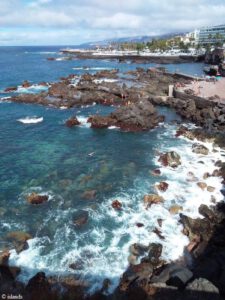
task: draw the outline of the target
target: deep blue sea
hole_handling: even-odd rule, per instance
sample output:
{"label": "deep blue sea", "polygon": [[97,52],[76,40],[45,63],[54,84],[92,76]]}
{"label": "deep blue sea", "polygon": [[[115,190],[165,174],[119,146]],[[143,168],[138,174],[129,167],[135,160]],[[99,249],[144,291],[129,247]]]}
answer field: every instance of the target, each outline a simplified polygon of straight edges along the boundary
{"label": "deep blue sea", "polygon": [[[184,210],[196,214],[197,207],[193,201],[193,194],[201,200],[198,191],[185,181],[186,171],[194,170],[197,175],[204,171],[202,165],[198,165],[199,158],[189,151],[190,142],[173,137],[177,126],[170,122],[179,118],[174,112],[163,107],[159,111],[167,116],[164,125],[150,132],[140,133],[124,133],[116,129],[106,130],[92,130],[86,122],[88,116],[98,111],[103,114],[107,114],[115,108],[94,106],[64,110],[33,105],[19,104],[2,101],[0,107],[0,250],[12,245],[5,238],[10,231],[22,231],[30,233],[33,237],[29,242],[29,249],[18,254],[12,249],[10,263],[22,267],[21,279],[26,280],[40,270],[50,274],[77,274],[89,279],[93,288],[101,286],[103,279],[110,278],[113,288],[127,266],[128,248],[134,242],[147,243],[160,241],[163,245],[163,257],[168,260],[177,258],[182,254],[184,245],[188,243],[187,238],[182,234],[177,215],[173,216],[167,211],[170,206],[176,204],[182,205]],[[92,72],[102,68],[119,68],[122,72],[141,67],[147,68],[154,65],[118,63],[106,60],[47,61],[46,57],[61,57],[58,53],[59,47],[1,47],[0,52],[0,97],[6,97],[2,90],[9,86],[19,86],[25,79],[35,84],[43,81],[52,82],[70,74],[82,74],[87,71],[78,69],[85,66]],[[164,151],[174,149],[184,156],[182,167],[174,173],[174,170],[162,170],[162,177],[153,177],[150,171],[159,166],[156,157],[156,151]],[[143,203],[143,195],[155,192],[154,184],[163,179],[168,181],[171,187],[168,191],[164,204],[145,210]],[[164,65],[170,71],[177,71],[202,76],[202,64],[194,64]],[[28,205],[25,197],[32,191],[49,194],[49,201],[39,206]],[[71,129],[64,125],[65,120],[75,113],[83,125]],[[73,222],[75,218],[85,212],[88,216],[88,222],[81,228],[75,226]],[[157,225],[157,218],[163,219],[162,233],[166,238],[162,241],[152,231]],[[93,189],[97,192],[95,200],[82,199],[82,193]],[[24,124],[21,119],[35,117],[43,118],[42,122],[34,124]],[[114,199],[120,200],[124,208],[119,212],[112,209],[111,204]],[[207,171],[213,168],[210,155],[207,164]],[[73,270],[68,267],[74,262],[77,266],[77,270]],[[209,196],[202,195],[202,202],[207,203]],[[142,228],[135,225],[139,222],[144,223]]]}

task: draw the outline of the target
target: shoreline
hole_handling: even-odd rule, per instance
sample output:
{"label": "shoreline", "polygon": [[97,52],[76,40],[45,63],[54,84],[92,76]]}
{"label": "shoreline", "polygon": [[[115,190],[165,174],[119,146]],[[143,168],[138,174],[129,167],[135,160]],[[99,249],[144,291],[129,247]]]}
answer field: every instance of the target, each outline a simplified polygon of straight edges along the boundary
{"label": "shoreline", "polygon": [[[123,106],[122,103],[127,102],[133,93],[138,91],[143,93],[142,97],[146,97],[148,94],[146,90],[142,87],[136,89],[130,89],[132,90],[126,89],[116,88],[116,85],[111,83],[104,84],[100,83],[95,85],[91,87],[91,82],[96,79],[101,79],[108,75],[117,81],[118,78],[116,74],[117,73],[107,72],[102,74],[99,78],[94,75],[90,76],[83,77],[83,84],[77,87],[79,91],[92,92],[100,89],[101,93],[103,93],[99,98],[99,104],[116,105]],[[197,110],[201,112],[205,109],[205,102],[202,104],[197,105],[197,107],[193,108],[193,101],[190,106],[189,106],[184,109],[182,100],[185,101],[188,99],[172,98],[165,98],[169,101],[167,103],[163,103],[163,97],[167,97],[164,90],[161,95],[158,95],[158,89],[156,97],[150,97],[150,102],[153,102],[155,104],[160,104],[167,105],[175,109],[176,111],[187,119],[196,122],[200,125],[204,127],[205,123],[201,124],[204,120],[200,119],[200,124],[198,120],[193,120],[193,111]],[[128,293],[125,299],[129,299],[129,294],[130,290],[134,292],[138,288],[146,289],[146,284],[143,286],[139,280],[134,280],[137,276],[143,279],[148,280],[150,276],[149,269],[149,264],[152,265],[151,261],[145,261],[145,264],[141,263],[140,268],[134,267],[134,273],[136,277],[131,277],[132,279],[129,284],[124,286],[123,281],[121,281],[120,290],[115,293]],[[56,84],[51,91],[51,95],[55,100],[58,96],[60,100],[56,107],[60,107],[66,104],[64,102],[66,98],[67,107],[70,107],[71,103],[69,102],[67,97],[68,95],[68,91],[71,92],[70,87],[67,92],[66,86],[70,86],[72,78],[67,78],[60,83]],[[190,138],[190,137],[199,139],[199,136],[195,135],[195,130],[189,130],[184,128],[177,132],[179,138],[179,135],[183,135]],[[167,78],[166,76],[164,77],[163,73],[157,73],[159,72],[153,73],[149,72],[150,78],[156,76],[156,82],[161,78],[168,79],[174,82],[177,81],[177,77],[175,80],[172,76]],[[44,275],[40,275],[32,282],[33,288],[37,288],[37,284],[40,277],[43,279],[42,284],[47,284],[48,279],[46,279]],[[151,272],[153,272],[154,268],[158,269],[158,263],[162,264],[161,263],[160,255],[152,253],[155,255],[151,256],[155,259],[154,263],[157,265],[152,267]],[[144,83],[148,77],[145,73],[139,70],[136,74],[139,78],[137,82],[141,77]],[[112,102],[104,103],[104,99],[105,95],[112,96],[113,94],[114,98]],[[194,242],[193,249],[194,249],[205,240],[199,241],[195,241],[194,238],[190,241]],[[35,101],[31,103],[46,104],[40,101],[39,96],[33,96]],[[23,98],[14,98],[16,102],[23,102],[24,99],[28,101],[28,98],[21,97]],[[148,262],[148,270],[147,274],[143,278],[143,274],[139,272],[145,272],[146,264]],[[137,105],[140,100],[137,101],[135,96],[133,99],[131,98],[133,105]],[[201,134],[203,139],[207,140],[208,137],[202,133],[199,134],[201,138]],[[93,95],[91,101],[89,97],[87,103],[89,104],[93,103]],[[166,81],[166,85],[162,84],[161,88],[162,90],[169,84]],[[101,294],[106,290],[107,284],[105,284],[106,286],[102,288]],[[210,102],[214,106],[218,106],[214,102]],[[208,108],[211,109],[211,105],[209,103]],[[158,247],[156,253],[160,253]],[[44,93],[41,97],[47,96]],[[130,107],[125,105],[125,109]],[[193,228],[189,228],[190,232]],[[75,291],[78,287],[76,285]],[[187,227],[186,223],[183,224]],[[124,278],[127,280],[126,275]],[[219,128],[218,131],[222,131]],[[216,148],[215,151],[219,151]],[[138,276],[136,268],[138,270]],[[106,120],[106,125],[108,125],[107,122]],[[82,103],[82,98],[80,102]],[[208,114],[208,112],[203,111]],[[125,292],[123,291],[125,287]],[[30,95],[27,97],[31,97]],[[121,95],[125,95],[125,97]],[[48,287],[50,289],[49,284]],[[16,100],[21,99],[18,101]],[[154,286],[154,284],[151,285]]]}
{"label": "shoreline", "polygon": [[[61,53],[64,54],[69,55],[70,58],[74,57],[80,59],[93,59],[102,60],[106,59],[113,60],[117,60],[120,62],[125,62],[130,61],[133,63],[149,63],[168,64],[172,63],[175,64],[184,63],[197,62],[201,62],[204,60],[202,56],[203,55],[179,55],[163,55],[158,54],[154,55],[150,54],[149,55],[127,54],[109,54],[105,55],[100,53],[93,53],[82,51],[84,52],[72,51],[62,50]],[[53,57],[52,60],[54,60]]]}

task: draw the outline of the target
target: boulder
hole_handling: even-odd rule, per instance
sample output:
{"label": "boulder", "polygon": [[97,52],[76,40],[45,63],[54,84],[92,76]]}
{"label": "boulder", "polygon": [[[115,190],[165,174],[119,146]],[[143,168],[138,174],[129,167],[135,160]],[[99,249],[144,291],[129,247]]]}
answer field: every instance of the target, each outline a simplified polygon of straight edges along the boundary
{"label": "boulder", "polygon": [[11,242],[17,253],[19,253],[29,248],[27,241],[30,239],[32,239],[32,236],[30,234],[20,231],[12,231],[14,232],[10,232],[6,235],[6,239]]}
{"label": "boulder", "polygon": [[203,178],[205,180],[211,176],[209,172],[205,172],[207,173],[204,173]]}
{"label": "boulder", "polygon": [[173,271],[170,275],[170,277],[168,281],[166,282],[169,286],[170,285],[174,286],[180,288],[186,287],[185,286],[190,280],[193,276],[193,274],[188,268],[177,266],[177,268],[173,270]]}
{"label": "boulder", "polygon": [[214,192],[215,191],[215,187],[209,186],[207,186],[207,191],[210,192]]}
{"label": "boulder", "polygon": [[167,182],[160,182],[160,183],[156,185],[156,187],[159,191],[164,192],[168,189],[169,185]]}
{"label": "boulder", "polygon": [[157,282],[163,283],[167,283],[167,285],[170,285],[175,286],[180,288],[184,288],[184,287],[189,280],[193,277],[193,273],[187,268],[183,267],[178,264],[174,263],[171,263],[164,268],[160,274],[151,278],[151,282],[154,283],[159,283]]}
{"label": "boulder", "polygon": [[87,200],[94,200],[96,198],[97,192],[96,190],[88,190],[86,191],[82,194],[81,198]]}
{"label": "boulder", "polygon": [[210,209],[207,205],[201,204],[198,210],[200,214],[211,221],[215,221],[214,220],[216,217],[215,213]]}
{"label": "boulder", "polygon": [[122,208],[122,203],[118,200],[114,200],[112,203],[112,207],[117,210],[121,210]]}
{"label": "boulder", "polygon": [[150,195],[145,195],[144,198],[144,203],[146,208],[152,207],[150,206],[153,204],[159,204],[163,202],[164,202],[164,198],[156,194],[148,194]]}
{"label": "boulder", "polygon": [[158,116],[156,110],[152,104],[149,101],[145,100],[141,100],[143,101],[136,102],[124,107],[121,107],[111,114],[111,117],[116,120],[117,126],[119,126],[122,130],[131,131],[140,131],[149,130],[154,128],[165,119],[161,116]]}
{"label": "boulder", "polygon": [[8,261],[10,256],[10,252],[7,250],[3,251],[0,253],[0,266],[6,266],[8,265]]}
{"label": "boulder", "polygon": [[106,116],[95,115],[90,117],[89,117],[87,122],[90,123],[91,123],[91,127],[94,128],[100,129],[107,128],[111,126],[115,125],[116,122],[115,121],[113,118]]}
{"label": "boulder", "polygon": [[180,164],[181,166],[181,159],[180,155],[175,152],[176,151],[172,151],[161,155],[160,156],[158,161],[164,166],[168,166],[173,168],[177,168]]}
{"label": "boulder", "polygon": [[156,170],[152,170],[151,173],[153,176],[160,176],[161,174],[161,173],[160,169],[154,169]]}
{"label": "boulder", "polygon": [[48,201],[48,197],[49,199],[48,195],[40,195],[34,192],[32,193],[26,197],[27,201],[31,204],[38,205]]}
{"label": "boulder", "polygon": [[139,243],[135,243],[133,244],[129,247],[129,251],[131,255],[132,254],[138,257],[144,255],[149,249],[149,247],[141,244]]}
{"label": "boulder", "polygon": [[218,288],[205,278],[198,278],[193,281],[186,286],[186,290],[191,292],[190,297],[192,297],[194,299],[196,294],[202,294],[205,300],[212,300],[210,299],[217,300],[221,300],[221,297],[220,297]]}
{"label": "boulder", "polygon": [[66,124],[66,126],[70,128],[74,126],[80,125],[80,123],[76,117],[71,117],[71,118],[67,120],[65,124]]}
{"label": "boulder", "polygon": [[150,245],[149,243],[149,248],[148,257],[153,266],[155,267],[160,263],[160,259],[162,252],[163,246],[161,244],[157,243],[151,243]]}
{"label": "boulder", "polygon": [[17,91],[17,87],[8,87],[3,91],[7,93]]}
{"label": "boulder", "polygon": [[76,215],[73,221],[73,224],[77,226],[78,227],[80,227],[84,225],[88,222],[88,219],[89,215],[87,211],[83,211],[79,212],[77,216]]}
{"label": "boulder", "polygon": [[29,88],[31,85],[32,84],[28,81],[26,80],[22,83],[22,87],[25,88]]}
{"label": "boulder", "polygon": [[[137,282],[144,280],[149,280],[149,279],[152,275],[153,271],[153,267],[151,263],[149,262],[142,262],[139,264],[135,265],[131,265],[123,275],[120,281],[119,287],[119,291],[123,292],[127,291],[134,281]],[[128,299],[146,299],[135,295],[134,296],[134,297]]]}
{"label": "boulder", "polygon": [[199,182],[198,181],[197,186],[203,190],[205,190],[207,188],[207,184],[203,182]]}
{"label": "boulder", "polygon": [[209,151],[209,149],[203,145],[198,143],[194,143],[192,146],[192,152],[197,154],[208,155]]}
{"label": "boulder", "polygon": [[136,225],[138,228],[144,227],[144,224],[142,223],[137,222]]}
{"label": "boulder", "polygon": [[189,217],[182,214],[180,214],[180,221],[184,228],[184,233],[188,236],[191,241],[196,238],[196,234],[197,236],[201,236],[204,240],[208,241],[210,238],[212,234],[212,226],[211,222],[207,219],[200,219],[202,218],[193,219]]}

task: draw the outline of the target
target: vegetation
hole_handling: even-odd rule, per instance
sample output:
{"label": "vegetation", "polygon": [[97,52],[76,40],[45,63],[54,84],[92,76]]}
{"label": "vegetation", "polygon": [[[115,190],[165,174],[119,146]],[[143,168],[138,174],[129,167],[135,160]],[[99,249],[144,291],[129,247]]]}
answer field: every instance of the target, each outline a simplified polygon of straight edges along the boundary
{"label": "vegetation", "polygon": [[120,50],[137,51],[137,53],[139,53],[145,49],[149,49],[150,52],[158,52],[158,51],[162,52],[167,51],[173,49],[180,49],[186,53],[191,46],[191,43],[187,44],[184,43],[181,39],[181,37],[173,37],[175,38],[167,39],[153,39],[150,41],[146,43],[138,43],[132,42],[120,43],[117,48]]}

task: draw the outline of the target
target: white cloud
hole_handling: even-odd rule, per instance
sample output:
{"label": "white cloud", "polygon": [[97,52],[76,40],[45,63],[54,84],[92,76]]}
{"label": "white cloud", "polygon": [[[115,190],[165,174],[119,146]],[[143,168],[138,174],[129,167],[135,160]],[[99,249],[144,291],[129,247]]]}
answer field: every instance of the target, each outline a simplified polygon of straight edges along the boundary
{"label": "white cloud", "polygon": [[[48,32],[55,44],[62,43],[69,40],[71,35],[71,43],[74,43],[74,31],[79,38],[79,41],[96,40],[104,38],[126,36],[159,34],[174,31],[184,31],[207,25],[224,23],[225,8],[225,4],[224,0],[155,0],[86,0],[6,0],[0,0],[0,27],[5,28],[5,32],[10,29],[14,29],[14,33],[11,34],[12,41],[18,38],[25,43],[30,39],[22,40],[23,32],[29,34],[33,29],[33,34],[40,32],[44,29]],[[46,41],[40,34],[38,38],[41,44]],[[62,31],[65,36],[59,36]]]}

